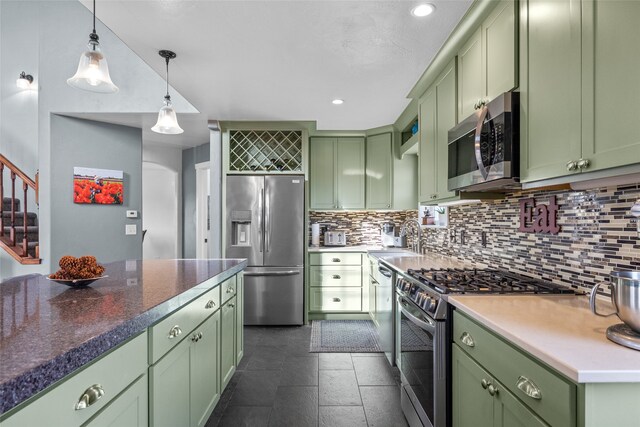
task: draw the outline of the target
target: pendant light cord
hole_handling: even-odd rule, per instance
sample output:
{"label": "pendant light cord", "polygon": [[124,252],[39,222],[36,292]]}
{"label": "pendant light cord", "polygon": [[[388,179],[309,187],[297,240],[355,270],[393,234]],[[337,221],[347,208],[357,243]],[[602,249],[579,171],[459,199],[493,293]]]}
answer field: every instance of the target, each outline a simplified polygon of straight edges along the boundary
{"label": "pendant light cord", "polygon": [[169,57],[166,57],[166,94],[165,98],[168,99],[170,99],[169,90],[169,61],[170,61]]}
{"label": "pendant light cord", "polygon": [[96,32],[96,11],[95,13],[96,7],[96,0],[93,0],[93,31],[94,35]]}

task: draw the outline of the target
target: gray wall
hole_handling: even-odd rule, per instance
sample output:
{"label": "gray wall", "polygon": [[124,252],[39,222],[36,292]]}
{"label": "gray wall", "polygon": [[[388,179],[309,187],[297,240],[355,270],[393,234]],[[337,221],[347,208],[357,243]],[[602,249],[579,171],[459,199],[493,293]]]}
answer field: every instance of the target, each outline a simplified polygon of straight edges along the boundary
{"label": "gray wall", "polygon": [[188,149],[182,151],[182,212],[183,223],[182,253],[184,258],[196,258],[196,175],[195,164],[210,161],[210,144],[206,143],[196,147]]}
{"label": "gray wall", "polygon": [[[140,259],[142,255],[141,222],[140,218],[126,220],[126,210],[142,210],[142,133],[140,129],[52,115],[51,122],[51,252],[52,265],[63,255],[78,256],[88,254],[96,256],[101,263],[125,259]],[[120,170],[124,171],[124,205],[90,205],[73,203],[73,170],[75,166]],[[125,235],[125,223],[138,224],[138,233],[134,235]]]}

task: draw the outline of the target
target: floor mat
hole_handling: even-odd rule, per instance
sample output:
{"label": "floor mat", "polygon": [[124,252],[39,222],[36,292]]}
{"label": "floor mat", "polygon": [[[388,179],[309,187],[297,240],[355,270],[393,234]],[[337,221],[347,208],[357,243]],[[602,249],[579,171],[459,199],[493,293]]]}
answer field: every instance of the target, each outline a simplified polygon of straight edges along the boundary
{"label": "floor mat", "polygon": [[310,351],[315,353],[328,352],[351,352],[355,353],[382,352],[378,335],[373,322],[369,320],[313,320],[312,325]]}

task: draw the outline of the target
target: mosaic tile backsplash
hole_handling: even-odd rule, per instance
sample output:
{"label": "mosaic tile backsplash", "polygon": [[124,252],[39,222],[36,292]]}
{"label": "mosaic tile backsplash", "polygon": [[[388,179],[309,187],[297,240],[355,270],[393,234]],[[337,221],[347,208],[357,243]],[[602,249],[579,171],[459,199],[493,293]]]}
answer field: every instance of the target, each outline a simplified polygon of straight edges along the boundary
{"label": "mosaic tile backsplash", "polygon": [[[564,190],[550,191],[533,190],[508,194],[505,199],[450,208],[448,229],[429,229],[423,236],[423,243],[428,250],[451,255],[467,260],[542,278],[576,288],[591,288],[595,283],[607,280],[610,272],[617,269],[640,270],[640,239],[637,232],[636,220],[629,212],[631,207],[640,197],[640,184],[581,191]],[[556,196],[559,207],[558,222],[561,228],[558,235],[525,233],[519,231],[519,200],[534,197],[537,203],[547,204],[551,195]],[[486,248],[481,245],[481,231],[486,231]],[[465,244],[461,244],[460,233],[464,229],[466,235]]]}

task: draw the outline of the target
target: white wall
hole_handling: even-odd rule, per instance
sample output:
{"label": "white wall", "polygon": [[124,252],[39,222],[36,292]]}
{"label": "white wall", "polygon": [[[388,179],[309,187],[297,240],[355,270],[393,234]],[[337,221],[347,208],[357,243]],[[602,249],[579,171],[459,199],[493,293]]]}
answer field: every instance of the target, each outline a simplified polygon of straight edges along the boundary
{"label": "white wall", "polygon": [[[21,266],[3,251],[0,251],[0,279],[21,274],[51,272],[51,265],[58,261],[51,259],[51,171],[49,167],[51,160],[50,122],[52,113],[155,113],[161,105],[161,97],[165,91],[165,81],[101,23],[97,21],[97,30],[103,50],[108,59],[111,77],[120,90],[117,94],[96,94],[69,87],[65,82],[76,70],[80,54],[85,50],[91,28],[91,12],[75,0],[65,1],[21,1],[1,0],[0,5],[0,77],[0,151],[32,177],[39,168],[41,177],[39,216],[42,266]],[[18,92],[14,81],[23,70],[34,76],[37,90],[31,93]],[[183,113],[196,113],[196,109],[173,89],[172,100],[177,111]]]}

